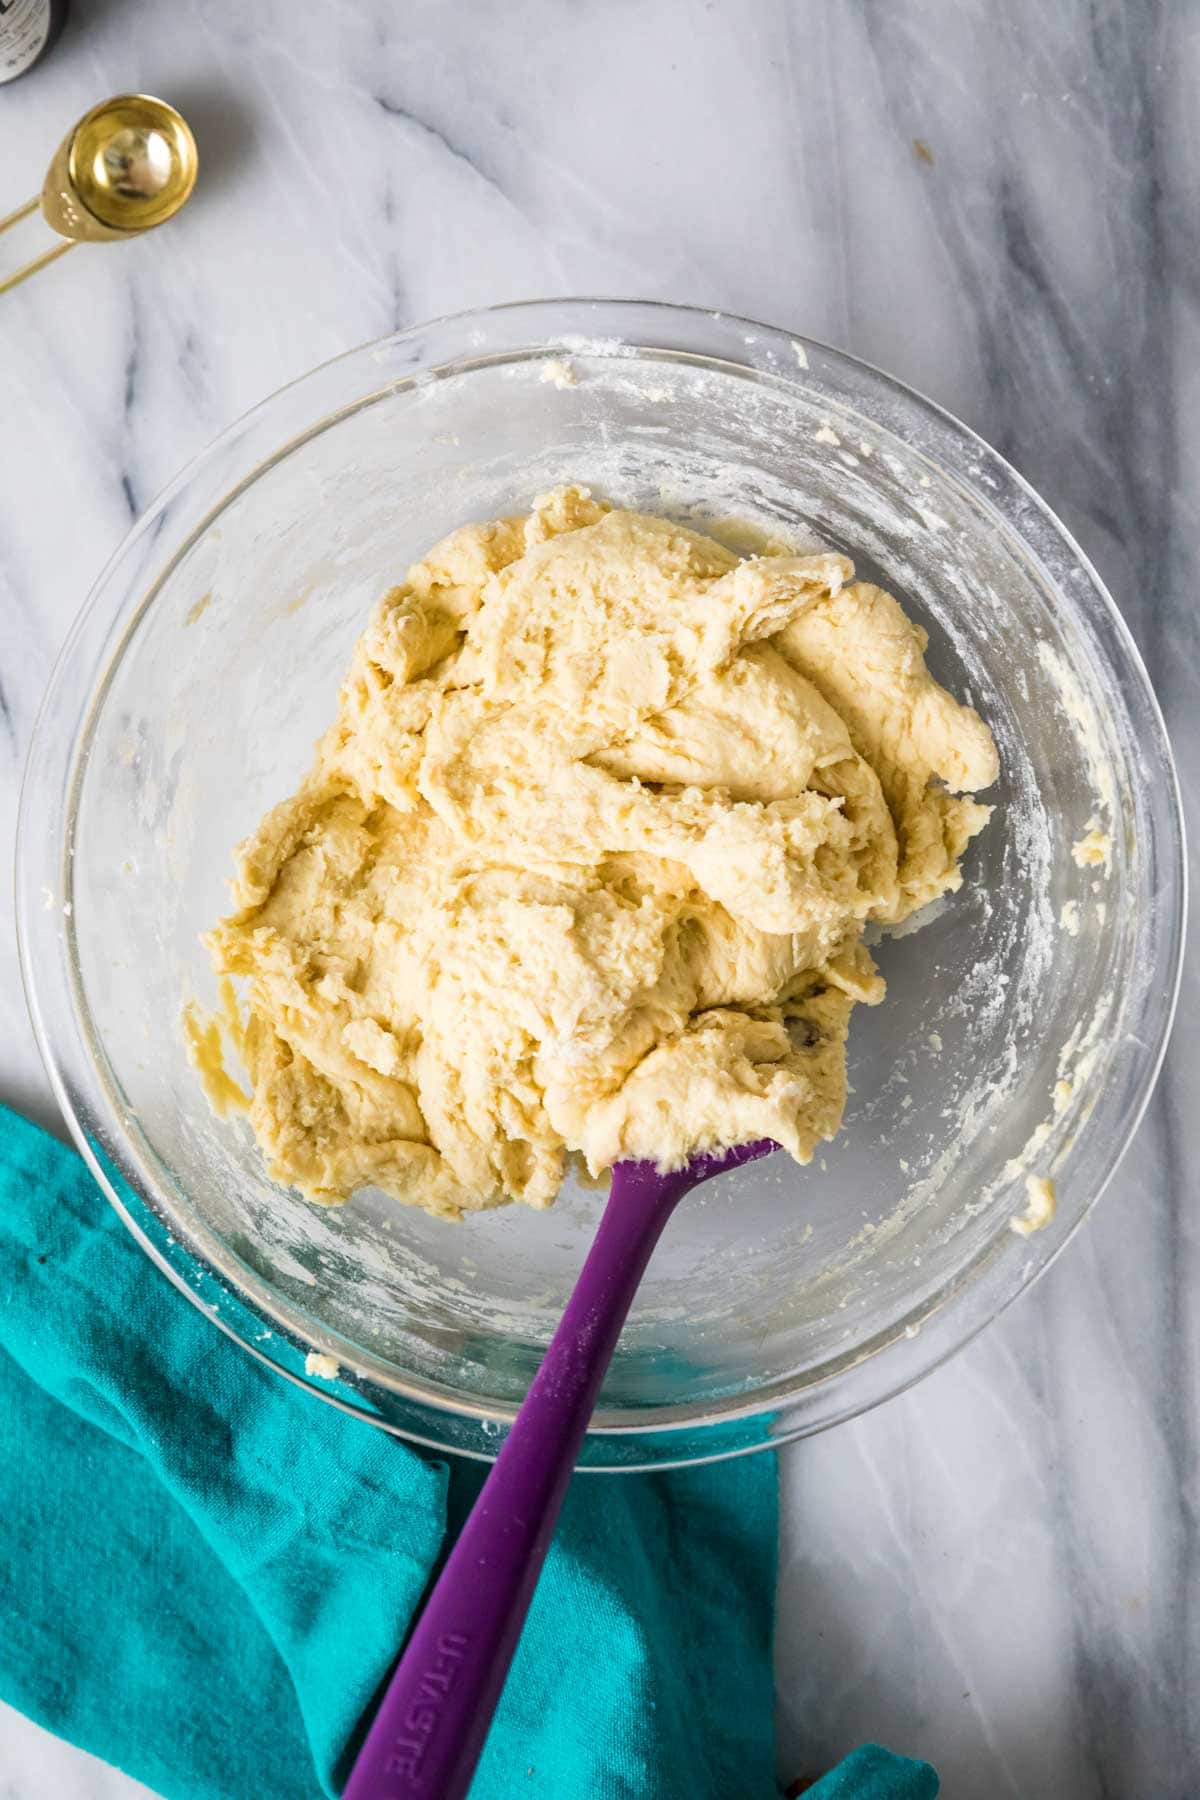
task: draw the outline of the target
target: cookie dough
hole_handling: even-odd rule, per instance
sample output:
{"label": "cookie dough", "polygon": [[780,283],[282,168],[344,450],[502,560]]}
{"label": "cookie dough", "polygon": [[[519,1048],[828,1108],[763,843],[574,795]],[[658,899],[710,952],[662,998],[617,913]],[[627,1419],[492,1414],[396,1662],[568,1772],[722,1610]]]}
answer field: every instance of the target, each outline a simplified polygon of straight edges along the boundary
{"label": "cookie dough", "polygon": [[840,554],[737,556],[713,540],[664,519],[612,509],[571,487],[537,499],[529,515],[466,526],[447,537],[379,602],[355,651],[337,714],[298,793],[275,808],[238,852],[233,911],[207,938],[217,971],[243,984],[224,1024],[250,1079],[248,1099],[226,1071],[218,1021],[190,1011],[192,1051],[218,1106],[245,1105],[273,1176],[321,1202],[341,1202],[365,1184],[447,1216],[515,1200],[548,1207],[573,1156],[595,1177],[626,1156],[677,1166],[695,1151],[769,1136],[802,1162],[839,1128],[846,1094],[845,1035],[854,1003],[877,1004],[885,990],[861,938],[868,922],[897,922],[960,883],[959,858],[990,812],[969,796],[997,778],[997,753],[986,725],[933,681],[924,664],[925,634]]}

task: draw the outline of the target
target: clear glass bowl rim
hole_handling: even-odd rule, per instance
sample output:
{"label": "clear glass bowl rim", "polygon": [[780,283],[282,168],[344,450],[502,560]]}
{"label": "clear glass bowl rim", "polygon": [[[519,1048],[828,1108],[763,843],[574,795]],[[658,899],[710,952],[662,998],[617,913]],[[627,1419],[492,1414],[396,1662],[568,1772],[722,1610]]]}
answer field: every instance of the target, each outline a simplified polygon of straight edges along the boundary
{"label": "clear glass bowl rim", "polygon": [[[1041,498],[995,450],[943,408],[863,360],[812,339],[738,316],[653,300],[553,299],[509,303],[440,317],[346,352],[280,388],[242,416],[187,465],[138,520],[99,576],[56,661],[32,737],[20,803],[16,863],[18,941],[23,982],[40,1052],[68,1127],[106,1196],[149,1257],[186,1297],[260,1362],[333,1404],[429,1449],[492,1457],[514,1408],[452,1399],[420,1382],[405,1382],[371,1357],[345,1383],[317,1384],[304,1376],[305,1353],[331,1347],[296,1329],[287,1309],[249,1291],[214,1250],[183,1231],[145,1180],[88,1046],[73,969],[72,930],[53,930],[41,905],[42,890],[68,892],[75,760],[119,647],[179,555],[258,474],[306,439],[396,389],[485,362],[567,353],[580,345],[618,356],[658,351],[779,381],[814,385],[796,350],[827,392],[865,410],[918,412],[944,467],[977,466],[988,485],[979,497],[1043,564],[1047,547],[1067,556],[1079,580],[1058,599],[1083,623],[1118,687],[1151,779],[1145,794],[1155,863],[1165,874],[1161,930],[1146,945],[1157,978],[1147,986],[1134,1052],[1098,1099],[1088,1131],[1107,1130],[1112,1148],[1107,1168],[1052,1231],[1027,1240],[1024,1259],[1000,1256],[1004,1232],[909,1320],[812,1377],[709,1410],[685,1406],[595,1416],[580,1467],[672,1467],[768,1448],[846,1420],[908,1388],[966,1344],[1049,1267],[1090,1211],[1122,1159],[1148,1103],[1169,1037],[1181,976],[1187,908],[1183,817],[1178,780],[1161,712],[1137,647],[1110,595],[1079,546]],[[252,460],[192,529],[149,589],[114,611],[104,603],[138,550],[152,541],[171,505],[239,449]],[[307,421],[268,450],[256,441],[289,406]],[[344,384],[355,396],[310,417],[309,399]],[[251,1341],[255,1324],[270,1326],[272,1354]],[[96,1142],[108,1145],[116,1181]]]}

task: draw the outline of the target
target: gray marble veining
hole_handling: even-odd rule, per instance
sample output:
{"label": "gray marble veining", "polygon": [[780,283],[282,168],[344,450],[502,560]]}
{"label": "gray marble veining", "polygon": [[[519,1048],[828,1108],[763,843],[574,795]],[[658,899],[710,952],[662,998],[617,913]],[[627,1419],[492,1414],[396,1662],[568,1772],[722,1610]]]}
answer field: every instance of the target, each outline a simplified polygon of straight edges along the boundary
{"label": "gray marble veining", "polygon": [[[217,0],[166,9],[93,0],[44,68],[0,94],[6,209],[26,198],[68,122],[104,93],[136,86],[173,98],[196,123],[203,179],[185,218],[136,246],[83,250],[0,303],[0,833],[11,838],[21,758],[50,663],[98,568],[147,499],[224,424],[282,382],[351,345],[445,309],[551,293],[643,294],[740,311],[823,337],[893,371],[958,413],[1008,456],[1066,519],[1109,583],[1146,657],[1169,719],[1189,804],[1200,780],[1200,125],[1200,5],[1089,0],[727,0],[519,0],[511,6]],[[933,1758],[952,1800],[1188,1800],[1200,1790],[1200,1570],[1197,1545],[1200,1264],[1197,974],[1191,967],[1164,1076],[1131,1154],[1086,1229],[1038,1287],[951,1365],[878,1413],[785,1454],[778,1666],[781,1775],[816,1771],[866,1735]],[[14,1800],[126,1800],[142,1790],[9,1714],[0,1716],[0,1772]],[[5,932],[0,935],[0,1095],[46,1120],[53,1119]],[[3,243],[5,269],[41,241],[34,221]]]}

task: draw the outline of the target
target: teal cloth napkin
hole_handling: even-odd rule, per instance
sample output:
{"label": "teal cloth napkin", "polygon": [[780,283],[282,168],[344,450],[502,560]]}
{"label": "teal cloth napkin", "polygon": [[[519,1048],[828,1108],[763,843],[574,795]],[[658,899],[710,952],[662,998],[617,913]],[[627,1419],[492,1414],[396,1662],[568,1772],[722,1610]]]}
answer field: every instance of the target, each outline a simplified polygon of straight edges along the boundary
{"label": "teal cloth napkin", "polygon": [[[0,1699],[176,1800],[306,1800],[335,1794],[347,1771],[346,1747],[387,1671],[439,1556],[448,1523],[464,1515],[482,1476],[473,1465],[437,1463],[274,1376],[204,1319],[145,1259],[74,1152],[0,1107],[0,1582],[5,1598],[0,1644]],[[774,1458],[763,1454],[707,1469],[573,1482],[471,1800],[683,1800],[770,1800],[774,1795],[771,1650],[776,1530]],[[809,1791],[812,1800],[933,1800],[938,1780],[927,1766],[866,1746]]]}

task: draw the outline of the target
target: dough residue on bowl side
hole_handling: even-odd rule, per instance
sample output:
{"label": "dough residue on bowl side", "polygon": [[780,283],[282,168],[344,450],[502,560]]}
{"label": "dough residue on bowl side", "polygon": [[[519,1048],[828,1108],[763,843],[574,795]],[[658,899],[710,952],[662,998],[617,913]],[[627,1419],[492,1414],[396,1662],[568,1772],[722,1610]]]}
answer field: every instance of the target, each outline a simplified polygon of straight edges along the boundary
{"label": "dough residue on bowl side", "polygon": [[1047,1227],[1053,1220],[1057,1205],[1056,1185],[1052,1178],[1028,1174],[1025,1179],[1026,1205],[1021,1213],[1013,1216],[1009,1221],[1011,1230],[1018,1235],[1027,1237]]}

